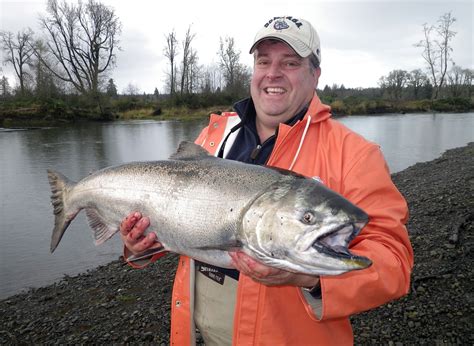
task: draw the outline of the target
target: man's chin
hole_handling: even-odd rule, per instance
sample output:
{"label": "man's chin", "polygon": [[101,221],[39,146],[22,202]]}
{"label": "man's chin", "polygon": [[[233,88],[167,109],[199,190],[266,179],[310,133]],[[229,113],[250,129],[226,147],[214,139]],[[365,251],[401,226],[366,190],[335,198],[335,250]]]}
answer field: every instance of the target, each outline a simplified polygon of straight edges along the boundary
{"label": "man's chin", "polygon": [[270,116],[278,116],[288,112],[289,108],[281,102],[279,102],[280,100],[276,98],[274,98],[262,103],[260,109],[266,114]]}

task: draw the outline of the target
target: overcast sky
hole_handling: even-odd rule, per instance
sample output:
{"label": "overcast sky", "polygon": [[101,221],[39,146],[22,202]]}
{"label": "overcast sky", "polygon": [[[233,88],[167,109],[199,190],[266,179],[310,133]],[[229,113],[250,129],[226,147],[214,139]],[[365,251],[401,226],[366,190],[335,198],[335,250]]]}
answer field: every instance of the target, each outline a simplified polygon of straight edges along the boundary
{"label": "overcast sky", "polygon": [[[98,0],[114,9],[122,24],[120,43],[122,50],[118,54],[117,64],[112,74],[120,93],[130,82],[142,92],[152,93],[156,86],[160,92],[164,92],[165,74],[168,68],[167,61],[163,54],[165,35],[175,29],[178,39],[182,41],[189,26],[196,35],[192,45],[197,50],[200,64],[206,65],[218,62],[219,37],[233,37],[237,47],[241,52],[241,61],[251,67],[252,59],[248,52],[256,32],[273,16],[288,15],[309,20],[317,30],[321,40],[322,62],[322,73],[319,87],[326,85],[343,84],[347,87],[376,87],[380,77],[396,69],[411,70],[424,67],[420,49],[413,46],[423,38],[422,23],[435,24],[440,16],[449,11],[457,20],[452,28],[457,34],[452,42],[453,52],[452,57],[456,64],[464,68],[474,68],[473,28],[474,0],[450,0],[390,1],[386,0],[372,1],[348,0],[344,1],[288,0],[274,0],[270,1],[246,0],[229,1],[219,0],[205,1],[189,0]],[[46,0],[0,0],[0,30],[15,32],[28,27],[39,33],[38,16],[46,14]],[[2,74],[8,76],[11,86],[15,79],[10,68],[3,66]]]}

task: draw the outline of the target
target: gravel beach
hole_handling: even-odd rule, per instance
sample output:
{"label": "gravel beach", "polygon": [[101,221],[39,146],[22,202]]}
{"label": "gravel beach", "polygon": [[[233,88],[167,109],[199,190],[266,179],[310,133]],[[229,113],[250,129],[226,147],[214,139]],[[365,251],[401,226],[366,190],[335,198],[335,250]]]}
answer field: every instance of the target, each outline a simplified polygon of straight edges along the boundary
{"label": "gravel beach", "polygon": [[[474,207],[474,142],[464,147],[448,150],[439,158],[429,162],[416,164],[403,171],[393,175],[393,180],[408,201],[411,216],[408,226],[415,253],[415,266],[412,278],[411,292],[405,297],[376,309],[352,317],[356,344],[386,344],[390,345],[423,344],[435,345],[452,344],[473,345],[474,341],[473,233]],[[169,319],[172,282],[178,256],[169,254],[148,268],[141,270],[132,269],[119,260],[73,277],[66,276],[61,281],[46,287],[31,290],[0,301],[0,344],[70,344],[74,343],[115,344],[169,344]]]}

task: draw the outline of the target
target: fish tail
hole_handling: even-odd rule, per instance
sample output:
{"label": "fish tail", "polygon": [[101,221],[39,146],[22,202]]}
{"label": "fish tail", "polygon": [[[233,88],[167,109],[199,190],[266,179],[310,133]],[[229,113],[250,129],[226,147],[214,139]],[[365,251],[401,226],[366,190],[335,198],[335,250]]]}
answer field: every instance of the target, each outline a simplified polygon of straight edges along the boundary
{"label": "fish tail", "polygon": [[48,169],[48,178],[52,193],[51,197],[51,201],[54,209],[55,221],[54,227],[51,240],[51,245],[50,249],[51,253],[56,249],[65,231],[78,212],[77,211],[68,217],[67,212],[67,197],[70,191],[75,184],[62,174]]}

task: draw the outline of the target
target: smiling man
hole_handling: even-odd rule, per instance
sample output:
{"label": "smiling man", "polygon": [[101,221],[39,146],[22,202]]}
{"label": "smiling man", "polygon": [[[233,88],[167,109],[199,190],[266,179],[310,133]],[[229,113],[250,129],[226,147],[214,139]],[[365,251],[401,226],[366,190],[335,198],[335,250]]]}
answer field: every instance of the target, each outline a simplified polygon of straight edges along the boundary
{"label": "smiling man", "polygon": [[[255,57],[253,74],[251,84],[251,94],[257,115],[256,120],[257,129],[262,141],[274,134],[279,123],[285,123],[309,105],[317,86],[320,74],[319,60],[312,51],[306,50],[296,53],[297,45],[296,43],[291,46],[277,38],[276,32],[272,34],[272,29],[264,28],[259,34],[255,43],[250,51]],[[313,45],[319,45],[319,40],[315,37]],[[295,26],[293,30],[303,30]],[[289,38],[288,33],[282,37]],[[302,25],[303,29],[310,26]],[[286,30],[291,30],[289,26]],[[315,51],[320,49],[315,47]],[[312,60],[308,57],[312,55]],[[310,54],[305,56],[302,54]]]}
{"label": "smiling man", "polygon": [[[211,116],[210,123],[195,141],[214,155],[251,164],[267,165],[290,170],[319,180],[328,187],[344,196],[367,213],[370,221],[350,245],[352,253],[370,258],[374,264],[369,268],[331,277],[319,277],[268,267],[241,252],[230,252],[235,269],[220,268],[181,256],[176,274],[172,300],[171,344],[188,345],[195,342],[195,328],[199,329],[206,345],[266,345],[353,344],[353,337],[349,316],[378,306],[407,293],[410,286],[410,276],[413,264],[413,254],[405,225],[408,215],[406,202],[392,182],[387,166],[378,146],[368,141],[331,118],[330,107],[322,104],[315,92],[320,74],[321,52],[318,34],[309,21],[287,16],[271,18],[257,34],[249,52],[254,54],[254,70],[251,83],[251,97],[234,104],[235,111]],[[138,253],[158,245],[155,233],[145,233],[149,225],[147,217],[135,211],[123,221],[120,229],[126,253]]]}

